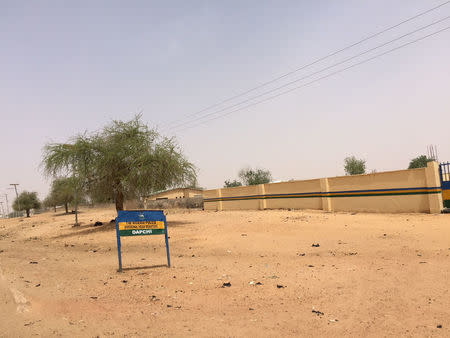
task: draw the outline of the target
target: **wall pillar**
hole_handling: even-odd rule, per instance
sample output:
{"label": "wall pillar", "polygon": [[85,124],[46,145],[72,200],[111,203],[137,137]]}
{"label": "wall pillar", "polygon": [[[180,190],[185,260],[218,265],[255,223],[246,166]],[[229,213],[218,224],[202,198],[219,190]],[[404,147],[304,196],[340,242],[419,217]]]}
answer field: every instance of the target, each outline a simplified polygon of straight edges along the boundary
{"label": "wall pillar", "polygon": [[[223,209],[223,201],[219,200],[217,203],[217,209],[218,211],[222,211]],[[222,189],[218,189],[218,196],[216,197],[221,198],[222,196]]]}
{"label": "wall pillar", "polygon": [[[259,209],[261,210],[265,210],[267,207],[267,203],[266,199],[262,198],[260,199],[259,200]],[[260,184],[259,186],[258,184],[258,195],[265,195],[265,186],[264,184]]]}
{"label": "wall pillar", "polygon": [[[441,185],[439,173],[439,165],[437,161],[428,162],[426,169],[425,170],[427,187],[430,188],[440,187]],[[428,193],[429,211],[431,213],[440,213],[443,207],[442,193],[433,193],[429,194]]]}
{"label": "wall pillar", "polygon": [[[328,197],[322,197],[322,210],[329,212],[333,211],[332,206],[331,198],[327,196]],[[329,185],[328,178],[321,178],[320,181],[321,193],[328,193],[329,191]]]}

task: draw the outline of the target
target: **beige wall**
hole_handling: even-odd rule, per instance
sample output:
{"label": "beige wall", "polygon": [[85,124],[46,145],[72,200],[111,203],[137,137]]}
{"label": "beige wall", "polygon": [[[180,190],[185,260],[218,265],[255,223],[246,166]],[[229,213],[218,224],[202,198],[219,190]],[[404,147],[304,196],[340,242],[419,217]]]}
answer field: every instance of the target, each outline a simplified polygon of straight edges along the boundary
{"label": "beige wall", "polygon": [[[404,188],[418,188],[427,186],[425,168],[418,169],[394,171],[364,175],[348,176],[328,178],[330,192],[353,190],[368,190],[381,189]],[[339,197],[331,198],[332,208],[336,211],[393,212],[429,212],[428,194],[418,194],[416,195],[390,195],[378,196],[356,197]]]}
{"label": "beige wall", "polygon": [[351,190],[356,190],[355,185],[361,190],[366,189],[383,189],[387,187],[401,188],[420,187],[426,187],[425,167],[420,169],[416,169],[393,171],[362,175],[346,176],[328,178],[330,187],[330,191]]}
{"label": "beige wall", "polygon": [[283,208],[308,209],[320,209],[334,211],[393,212],[420,212],[439,213],[442,207],[442,196],[440,192],[440,184],[437,162],[430,162],[426,168],[385,172],[364,175],[346,176],[300,181],[274,183],[252,186],[217,189],[204,191],[204,210],[272,209]]}
{"label": "beige wall", "polygon": [[[320,179],[315,179],[313,180],[297,181],[266,184],[264,185],[265,189],[265,194],[268,195],[284,194],[302,192],[321,192]],[[266,199],[266,208],[271,209],[289,208],[300,209],[322,209],[322,201],[320,197],[310,197],[306,198],[278,198]]]}
{"label": "beige wall", "polygon": [[332,198],[332,211],[347,211],[370,212],[403,213],[401,212],[422,212],[426,213],[430,212],[427,195],[406,195],[402,196],[382,196],[360,197],[348,197]]}

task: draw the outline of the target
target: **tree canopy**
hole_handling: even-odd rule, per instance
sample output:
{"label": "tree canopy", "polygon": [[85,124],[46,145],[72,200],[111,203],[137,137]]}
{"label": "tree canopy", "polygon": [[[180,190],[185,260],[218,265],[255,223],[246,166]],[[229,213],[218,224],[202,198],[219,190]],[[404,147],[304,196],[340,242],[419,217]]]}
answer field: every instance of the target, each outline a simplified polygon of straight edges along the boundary
{"label": "tree canopy", "polygon": [[76,190],[84,191],[90,196],[99,199],[111,199],[115,201],[116,210],[123,210],[124,199],[138,198],[152,193],[170,188],[193,185],[196,181],[196,173],[194,165],[187,160],[177,145],[174,139],[163,137],[155,130],[150,129],[141,120],[139,115],[129,121],[114,121],[99,131],[91,134],[84,134],[76,136],[67,143],[55,143],[47,144],[44,149],[43,162],[44,172],[51,176],[63,175],[76,178]]}
{"label": "tree canopy", "polygon": [[425,155],[421,155],[417,157],[412,159],[409,164],[408,169],[412,169],[419,168],[427,167],[427,163],[431,161],[433,161],[433,159],[429,158]]}
{"label": "tree canopy", "polygon": [[344,159],[344,167],[346,175],[352,175],[365,174],[366,172],[366,161],[362,159],[358,159],[354,156],[352,156]]}
{"label": "tree canopy", "polygon": [[270,171],[268,170],[258,168],[256,169],[248,168],[244,168],[239,171],[239,177],[244,184],[245,185],[255,185],[268,183],[272,181],[272,176]]}
{"label": "tree canopy", "polygon": [[224,186],[225,188],[234,187],[242,186],[242,183],[236,180],[230,181],[232,180],[227,180],[224,182]]}
{"label": "tree canopy", "polygon": [[41,204],[37,196],[37,192],[33,192],[23,191],[14,201],[12,206],[15,211],[26,211],[26,216],[30,218],[30,210],[33,209],[37,209],[41,207]]}

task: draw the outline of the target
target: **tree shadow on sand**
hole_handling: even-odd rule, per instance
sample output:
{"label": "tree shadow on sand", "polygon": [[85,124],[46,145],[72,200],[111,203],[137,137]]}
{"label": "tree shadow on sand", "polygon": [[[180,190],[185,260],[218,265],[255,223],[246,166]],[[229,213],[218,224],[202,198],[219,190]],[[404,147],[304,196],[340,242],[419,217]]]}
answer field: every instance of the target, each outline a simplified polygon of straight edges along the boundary
{"label": "tree shadow on sand", "polygon": [[70,228],[72,232],[55,236],[54,235],[53,239],[60,239],[81,236],[88,235],[98,233],[111,231],[115,231],[115,222],[111,223],[107,223],[101,226],[94,226],[94,223],[86,224],[87,225],[74,226]]}
{"label": "tree shadow on sand", "polygon": [[[74,212],[70,212],[66,213],[65,212],[61,213],[55,213],[51,216],[57,217],[64,216],[74,216],[75,214]],[[80,214],[84,212],[78,211],[78,214]]]}
{"label": "tree shadow on sand", "polygon": [[[69,229],[73,232],[58,235],[53,237],[52,239],[62,239],[80,236],[90,235],[93,234],[105,232],[112,232],[116,230],[116,226],[115,222],[108,222],[103,225],[99,226],[94,226],[94,223],[87,224],[85,225],[75,226]],[[170,228],[179,227],[190,224],[193,224],[194,222],[177,221],[168,222],[168,232],[170,236]]]}

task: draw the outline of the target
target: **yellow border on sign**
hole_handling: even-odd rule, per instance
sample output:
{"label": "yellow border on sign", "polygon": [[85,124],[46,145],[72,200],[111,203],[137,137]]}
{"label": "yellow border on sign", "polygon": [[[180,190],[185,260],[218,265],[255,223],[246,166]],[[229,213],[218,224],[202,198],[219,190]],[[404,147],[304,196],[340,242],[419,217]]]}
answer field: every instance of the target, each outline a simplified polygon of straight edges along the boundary
{"label": "yellow border on sign", "polygon": [[450,189],[446,190],[444,190],[442,191],[443,199],[446,200],[450,200]]}
{"label": "yellow border on sign", "polygon": [[136,230],[155,229],[165,229],[165,225],[163,221],[141,221],[137,222],[119,222],[119,230]]}

